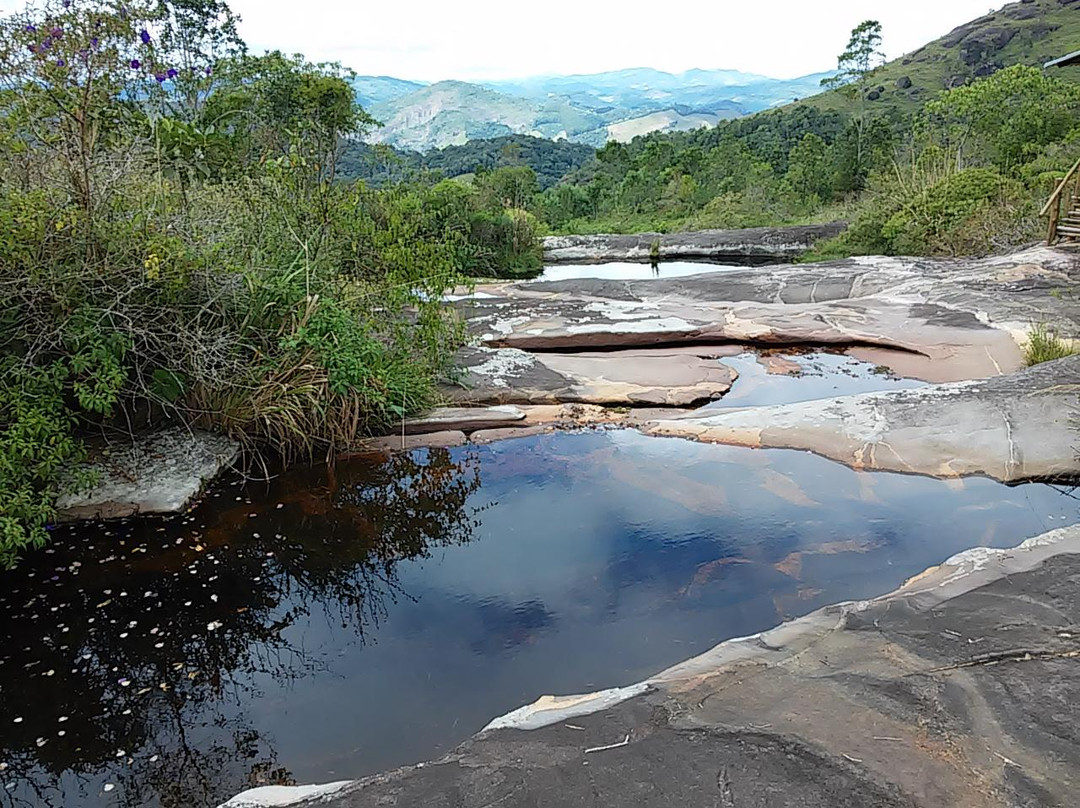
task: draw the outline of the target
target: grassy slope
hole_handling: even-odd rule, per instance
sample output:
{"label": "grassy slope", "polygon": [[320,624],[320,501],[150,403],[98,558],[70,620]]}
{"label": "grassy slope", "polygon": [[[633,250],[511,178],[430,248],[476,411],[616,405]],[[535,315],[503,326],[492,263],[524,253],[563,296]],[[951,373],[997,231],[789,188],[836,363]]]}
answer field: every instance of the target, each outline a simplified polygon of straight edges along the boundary
{"label": "grassy slope", "polygon": [[[950,82],[968,80],[1000,68],[1016,64],[1041,65],[1052,59],[1080,49],[1080,0],[1033,0],[1008,4],[995,12],[972,21],[900,59],[890,62],[881,69],[876,79],[875,87],[882,87],[881,97],[872,103],[884,111],[891,108],[909,114],[947,88]],[[802,100],[791,106],[808,105],[824,110],[849,108],[845,99],[833,90]],[[1055,70],[1055,75],[1080,81],[1080,66]],[[906,78],[911,80],[911,88],[903,89],[896,83]]]}

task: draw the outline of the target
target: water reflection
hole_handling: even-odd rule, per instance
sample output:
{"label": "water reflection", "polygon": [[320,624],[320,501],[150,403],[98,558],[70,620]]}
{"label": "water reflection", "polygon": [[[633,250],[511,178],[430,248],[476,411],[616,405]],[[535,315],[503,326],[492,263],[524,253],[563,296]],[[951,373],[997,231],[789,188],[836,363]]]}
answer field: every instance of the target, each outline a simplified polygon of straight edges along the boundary
{"label": "water reflection", "polygon": [[216,806],[224,793],[267,782],[288,782],[292,779],[248,717],[246,706],[264,695],[264,685],[287,689],[298,679],[326,671],[326,663],[289,630],[318,613],[363,639],[384,618],[388,604],[407,595],[398,581],[397,567],[402,560],[426,557],[437,548],[469,541],[476,524],[476,509],[467,503],[480,484],[475,456],[435,450],[348,465],[329,478],[324,470],[292,474],[266,492],[274,498],[255,507],[246,496],[216,498],[187,519],[57,532],[55,545],[29,568],[3,576],[0,673],[0,760],[4,768],[0,804],[63,806],[109,798],[109,805]]}
{"label": "water reflection", "polygon": [[495,716],[547,693],[570,693],[631,683],[732,636],[753,633],[829,602],[878,594],[958,550],[977,544],[1006,545],[1076,519],[1075,503],[1046,485],[1009,488],[981,478],[947,483],[911,476],[858,473],[810,454],[758,451],[644,437],[624,430],[544,435],[487,446],[360,459],[335,470],[294,472],[267,486],[227,487],[183,520],[116,525],[59,535],[55,550],[0,580],[0,765],[0,805],[212,806],[250,785],[343,779],[441,755]]}

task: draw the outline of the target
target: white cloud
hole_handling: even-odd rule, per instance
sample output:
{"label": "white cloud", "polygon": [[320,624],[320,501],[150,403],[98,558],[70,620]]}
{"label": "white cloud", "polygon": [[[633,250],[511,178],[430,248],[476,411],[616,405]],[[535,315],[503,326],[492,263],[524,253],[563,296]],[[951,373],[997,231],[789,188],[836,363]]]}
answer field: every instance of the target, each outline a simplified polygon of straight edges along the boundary
{"label": "white cloud", "polygon": [[471,80],[588,72],[643,66],[675,71],[693,68],[730,68],[785,78],[833,68],[852,28],[867,17],[881,20],[885,31],[885,47],[890,57],[899,56],[987,11],[988,0],[773,0],[767,2],[674,0],[660,4],[601,2],[597,0],[546,0],[541,3],[509,3],[504,0],[472,0],[450,3],[439,0],[415,0],[409,3],[367,3],[332,0],[233,0],[234,9],[244,18],[242,32],[253,46],[303,52],[310,58],[338,60],[363,74],[383,74],[428,81],[449,78]]}
{"label": "white cloud", "polygon": [[[888,56],[897,57],[988,11],[988,0],[770,0],[755,2],[744,0],[672,0],[662,3],[613,3],[608,0],[548,0],[538,3],[510,3],[505,0],[414,0],[408,3],[369,3],[351,0],[232,0],[232,7],[243,17],[242,34],[257,51],[272,49],[302,53],[312,60],[337,60],[363,74],[380,74],[422,80],[454,79],[471,80],[591,72],[641,66],[677,71],[693,68],[728,68],[785,78],[832,69],[852,27],[868,17],[883,23]],[[0,0],[0,12],[23,6],[19,0]]]}

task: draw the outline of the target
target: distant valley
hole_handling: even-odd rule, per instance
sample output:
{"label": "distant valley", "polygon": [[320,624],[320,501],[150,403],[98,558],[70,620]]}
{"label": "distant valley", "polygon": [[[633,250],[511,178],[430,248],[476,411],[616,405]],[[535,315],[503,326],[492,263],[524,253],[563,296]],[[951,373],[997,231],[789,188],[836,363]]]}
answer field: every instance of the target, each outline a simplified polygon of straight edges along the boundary
{"label": "distant valley", "polygon": [[818,93],[824,72],[786,81],[732,70],[691,70],[677,75],[646,67],[586,75],[542,77],[480,84],[457,81],[443,81],[427,84],[382,76],[358,76],[354,81],[358,102],[384,125],[370,134],[368,141],[423,152],[479,139],[521,134],[552,140],[564,140],[598,147],[611,140],[623,142],[653,131],[681,131],[714,125],[721,120],[739,117]]}

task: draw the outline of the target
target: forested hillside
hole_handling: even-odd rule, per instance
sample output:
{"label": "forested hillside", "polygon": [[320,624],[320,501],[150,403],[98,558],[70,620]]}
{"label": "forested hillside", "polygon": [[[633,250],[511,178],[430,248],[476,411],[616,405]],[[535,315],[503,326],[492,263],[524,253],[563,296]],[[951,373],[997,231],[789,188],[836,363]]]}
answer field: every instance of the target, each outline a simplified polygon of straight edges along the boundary
{"label": "forested hillside", "polygon": [[425,172],[432,172],[443,178],[453,178],[509,166],[527,166],[535,173],[540,189],[547,189],[574,171],[589,163],[595,157],[595,149],[586,145],[521,135],[512,135],[496,138],[472,140],[460,146],[451,146],[423,153],[384,146],[373,146],[355,138],[345,144],[339,163],[339,176],[344,179],[362,179],[376,185]]}
{"label": "forested hillside", "polygon": [[[854,222],[847,237],[829,248],[837,252],[984,252],[1035,239],[1041,234],[1036,212],[1054,183],[1080,155],[1080,67],[1043,70],[1042,61],[1080,46],[1080,3],[1036,0],[1007,6],[894,63],[880,63],[881,28],[870,21],[854,31],[831,89],[815,98],[706,129],[676,134],[651,134],[627,144],[607,144],[595,160],[534,200],[535,211],[556,231],[585,232],[747,227],[843,218]],[[902,72],[913,82],[892,80],[893,91],[885,92],[883,83]]]}
{"label": "forested hillside", "polygon": [[[990,75],[1008,66],[1021,65],[1040,67],[1049,60],[1080,49],[1080,0],[1024,0],[1006,5],[984,16],[958,27],[945,36],[883,66],[876,76],[876,82],[867,91],[868,100],[876,106],[909,114],[943,91]],[[802,103],[820,109],[839,109],[844,107],[844,100],[840,94],[833,92],[806,98]]]}

